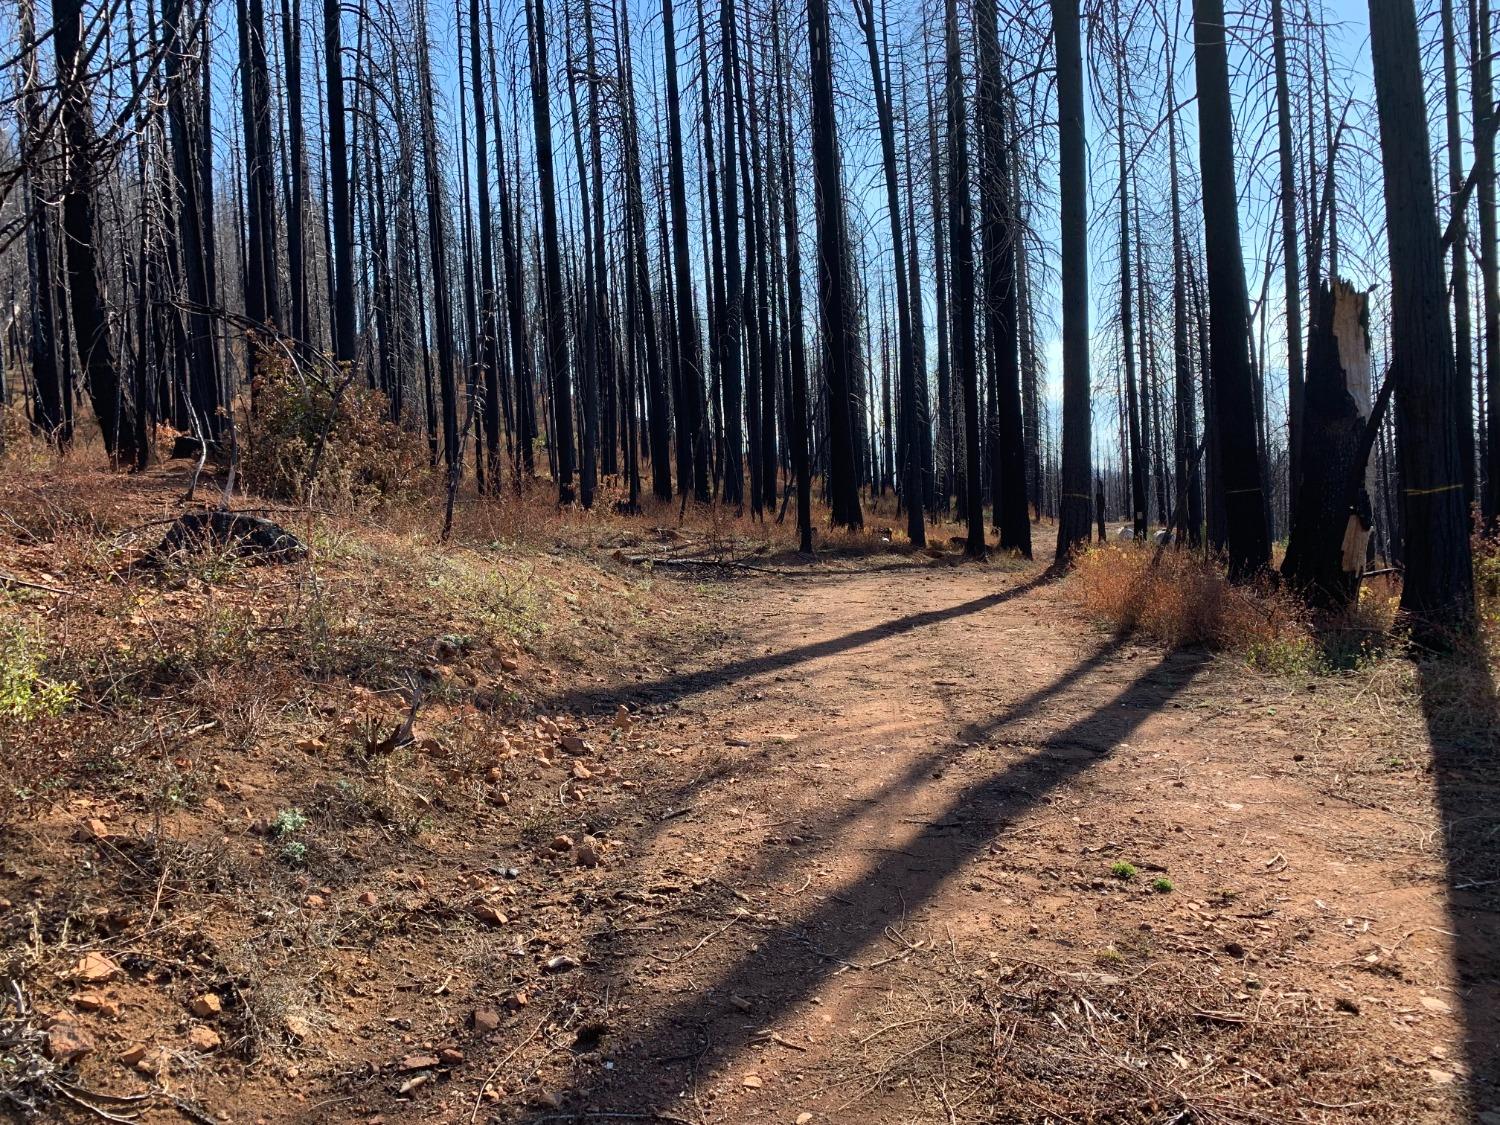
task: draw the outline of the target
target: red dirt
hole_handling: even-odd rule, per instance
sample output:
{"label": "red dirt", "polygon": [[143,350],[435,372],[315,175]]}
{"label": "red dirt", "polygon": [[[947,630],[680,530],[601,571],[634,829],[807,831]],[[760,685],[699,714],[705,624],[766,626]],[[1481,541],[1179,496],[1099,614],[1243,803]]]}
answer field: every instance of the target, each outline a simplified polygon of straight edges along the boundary
{"label": "red dirt", "polygon": [[[260,667],[267,708],[246,718],[246,741],[195,752],[217,779],[212,803],[164,813],[131,790],[81,791],[8,836],[0,919],[38,1007],[95,1041],[79,1073],[92,1090],[153,1094],[142,1120],[462,1122],[472,1120],[761,1122],[1092,1121],[1497,1121],[1497,999],[1492,787],[1464,746],[1430,738],[1415,700],[1390,675],[1288,679],[1110,636],[1080,617],[1066,587],[1033,571],[884,557],[869,562],[655,578],[609,560],[556,563],[580,598],[565,650],[524,653],[482,637],[427,720],[439,749],[381,766],[392,790],[423,793],[411,832],[370,817],[348,786],[376,784],[336,719],[362,684],[359,675],[286,685]],[[323,584],[388,616],[393,647],[479,626],[420,620],[418,606],[356,565],[324,567]],[[279,865],[267,822],[292,805],[308,809],[313,856],[304,872]],[[89,950],[112,957],[120,977],[97,986],[123,1006],[118,1017],[90,1010],[66,975]],[[132,1043],[164,1051],[155,1075],[117,1060]],[[594,834],[599,865],[550,843]],[[78,838],[75,827],[103,810],[107,839]],[[224,1014],[192,1012],[206,990],[224,998]],[[191,1047],[204,1026],[223,1034],[223,1050]],[[564,720],[557,733],[531,721],[532,706]],[[572,756],[556,744],[571,729],[589,742]],[[636,712],[628,730],[610,723],[620,701]]]}

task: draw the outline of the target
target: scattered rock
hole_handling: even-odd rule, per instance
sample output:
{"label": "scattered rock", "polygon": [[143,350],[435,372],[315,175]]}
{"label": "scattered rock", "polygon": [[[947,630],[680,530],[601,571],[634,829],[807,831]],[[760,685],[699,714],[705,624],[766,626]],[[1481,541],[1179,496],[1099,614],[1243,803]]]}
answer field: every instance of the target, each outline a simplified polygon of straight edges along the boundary
{"label": "scattered rock", "polygon": [[94,817],[83,822],[79,829],[79,835],[82,839],[102,842],[108,839],[112,834],[107,824],[101,819]]}
{"label": "scattered rock", "polygon": [[487,1034],[495,1031],[500,1027],[501,1017],[498,1012],[492,1009],[477,1009],[472,1013],[471,1022],[474,1030],[482,1034]]}
{"label": "scattered rock", "polygon": [[560,744],[563,750],[569,754],[578,755],[586,754],[592,752],[592,746],[580,736],[575,734],[567,734],[560,739]]}
{"label": "scattered rock", "polygon": [[593,772],[580,761],[576,761],[572,764],[571,773],[573,778],[579,780],[588,780],[594,776]]}
{"label": "scattered rock", "polygon": [[122,971],[114,961],[102,953],[92,952],[83,956],[76,964],[71,974],[73,980],[89,983],[104,983],[115,979],[121,975]]}
{"label": "scattered rock", "polygon": [[428,1083],[432,1077],[431,1073],[424,1071],[413,1076],[404,1081],[398,1090],[398,1094],[404,1095],[415,1091]]}
{"label": "scattered rock", "polygon": [[325,904],[326,900],[322,895],[314,893],[306,896],[303,904],[310,909],[321,909]]}
{"label": "scattered rock", "polygon": [[192,999],[189,1004],[191,1011],[200,1018],[208,1018],[219,1015],[222,1010],[222,1002],[216,994],[210,992],[202,994]]}
{"label": "scattered rock", "polygon": [[287,1015],[282,1022],[283,1030],[292,1042],[298,1044],[310,1041],[313,1036],[313,1029],[311,1023],[305,1018],[295,1015]]}
{"label": "scattered rock", "polygon": [[508,998],[505,1002],[508,1009],[515,1011],[525,1007],[529,1004],[529,996],[524,990],[518,991]]}
{"label": "scattered rock", "polygon": [[759,1089],[763,1087],[763,1081],[758,1074],[750,1073],[744,1076],[742,1080],[743,1087],[750,1089]]}
{"label": "scattered rock", "polygon": [[563,972],[580,967],[581,963],[578,959],[569,955],[557,955],[548,960],[544,966],[545,971],[551,973]]}
{"label": "scattered rock", "polygon": [[480,921],[492,925],[504,925],[510,920],[501,910],[487,903],[481,903],[472,908],[472,915]]}
{"label": "scattered rock", "polygon": [[563,852],[570,852],[575,846],[575,842],[572,837],[565,835],[558,835],[553,840],[550,846],[554,851]]}
{"label": "scattered rock", "polygon": [[214,1029],[205,1026],[199,1025],[191,1028],[188,1033],[188,1043],[195,1050],[205,1053],[216,1051],[222,1046],[222,1038]]}
{"label": "scattered rock", "polygon": [[74,1006],[84,1011],[95,1012],[110,1018],[118,1016],[122,1010],[120,1002],[100,992],[91,990],[86,990],[72,994],[69,999]]}
{"label": "scattered rock", "polygon": [[1224,952],[1232,957],[1241,958],[1245,956],[1246,952],[1245,947],[1240,943],[1236,941],[1228,941],[1223,947]]}
{"label": "scattered rock", "polygon": [[1357,1001],[1352,998],[1346,997],[1337,997],[1334,1004],[1336,1010],[1357,1016],[1360,1012],[1360,1007]]}
{"label": "scattered rock", "polygon": [[94,1041],[81,1027],[65,1021],[57,1021],[47,1031],[45,1048],[47,1056],[55,1062],[65,1065],[76,1061],[94,1050]]}
{"label": "scattered rock", "polygon": [[795,1125],[808,1125],[813,1119],[814,1115],[810,1112],[805,1111],[798,1114],[795,1120]]}
{"label": "scattered rock", "polygon": [[592,838],[586,836],[573,853],[573,861],[576,866],[591,868],[599,866],[601,862],[601,855],[596,843]]}
{"label": "scattered rock", "polygon": [[1428,1068],[1427,1073],[1429,1080],[1435,1085],[1447,1085],[1452,1083],[1455,1079],[1455,1074],[1451,1072],[1435,1068]]}
{"label": "scattered rock", "polygon": [[461,1064],[465,1061],[465,1057],[462,1051],[456,1048],[443,1048],[439,1053],[439,1058],[443,1064],[452,1066]]}
{"label": "scattered rock", "polygon": [[361,905],[368,907],[378,906],[379,898],[373,891],[367,891],[360,895],[357,901]]}
{"label": "scattered rock", "polygon": [[1446,1002],[1438,998],[1424,995],[1420,997],[1421,1006],[1429,1011],[1437,1013],[1448,1013],[1452,1011],[1451,1006]]}
{"label": "scattered rock", "polygon": [[118,1056],[120,1062],[129,1067],[136,1067],[146,1056],[149,1048],[141,1044],[135,1044],[128,1048]]}
{"label": "scattered rock", "polygon": [[413,1054],[405,1057],[398,1063],[396,1069],[398,1073],[404,1073],[436,1067],[439,1063],[438,1057],[430,1054]]}
{"label": "scattered rock", "polygon": [[148,1050],[141,1048],[146,1053],[133,1064],[135,1070],[145,1075],[157,1076],[163,1073],[167,1068],[170,1057],[164,1048],[158,1047]]}
{"label": "scattered rock", "polygon": [[736,994],[732,994],[730,998],[732,1005],[743,1012],[750,1012],[753,1007],[752,1002],[747,999]]}
{"label": "scattered rock", "polygon": [[618,708],[613,720],[613,725],[616,729],[627,731],[631,729],[634,724],[634,720],[626,706],[622,704]]}

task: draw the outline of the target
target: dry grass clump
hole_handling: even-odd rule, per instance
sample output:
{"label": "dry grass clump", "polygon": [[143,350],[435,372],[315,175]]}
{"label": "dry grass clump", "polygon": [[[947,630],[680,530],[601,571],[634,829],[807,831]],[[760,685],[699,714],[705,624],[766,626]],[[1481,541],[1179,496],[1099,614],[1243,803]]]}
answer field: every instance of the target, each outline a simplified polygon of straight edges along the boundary
{"label": "dry grass clump", "polygon": [[1422,1088],[1385,1059],[1376,1045],[1363,1050],[1332,1002],[1302,992],[1248,996],[1208,965],[1158,964],[1128,976],[1084,967],[1005,964],[966,992],[929,990],[904,1011],[881,1013],[882,1027],[859,1038],[864,1086],[849,1105],[878,1092],[888,1097],[906,1093],[934,1119],[1007,1122],[1238,1122],[1324,1119],[1305,1112],[1309,1106],[1347,1107],[1353,1120],[1414,1120]]}
{"label": "dry grass clump", "polygon": [[1292,599],[1263,586],[1240,588],[1230,584],[1221,566],[1197,554],[1179,550],[1157,551],[1134,545],[1111,544],[1090,549],[1078,557],[1071,585],[1086,611],[1126,632],[1139,632],[1171,647],[1198,646],[1241,653],[1262,665],[1279,666],[1303,662],[1316,650],[1304,611]]}

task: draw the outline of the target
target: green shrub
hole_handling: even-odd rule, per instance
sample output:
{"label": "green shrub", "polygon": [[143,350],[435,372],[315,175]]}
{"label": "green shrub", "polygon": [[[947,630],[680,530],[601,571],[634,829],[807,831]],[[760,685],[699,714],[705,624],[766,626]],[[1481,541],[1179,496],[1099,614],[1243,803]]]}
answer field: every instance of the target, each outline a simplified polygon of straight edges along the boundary
{"label": "green shrub", "polygon": [[71,703],[76,691],[76,683],[49,680],[43,676],[41,659],[29,637],[17,627],[0,634],[0,716],[26,722],[40,717],[57,715]]}

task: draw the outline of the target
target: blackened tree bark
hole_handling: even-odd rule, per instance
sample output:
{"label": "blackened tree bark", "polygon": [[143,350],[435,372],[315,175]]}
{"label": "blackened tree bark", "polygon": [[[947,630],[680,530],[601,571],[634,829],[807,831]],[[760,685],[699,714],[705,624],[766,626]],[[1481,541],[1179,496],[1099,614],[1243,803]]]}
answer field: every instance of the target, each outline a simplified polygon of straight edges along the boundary
{"label": "blackened tree bark", "polygon": [[331,208],[333,303],[331,315],[335,359],[345,363],[354,362],[356,344],[354,257],[354,226],[346,126],[341,23],[341,0],[324,0],[324,44],[327,98],[327,192]]}
{"label": "blackened tree bark", "polygon": [[[1468,389],[1474,376],[1467,235],[1467,202],[1461,202],[1465,176],[1463,165],[1463,144],[1459,103],[1455,17],[1453,0],[1441,0],[1441,9],[1448,178],[1451,206],[1452,255],[1451,281],[1456,365],[1459,379]],[[1475,499],[1476,474],[1472,396],[1466,392],[1464,398],[1464,415],[1460,438],[1465,469],[1466,500],[1471,508]]]}
{"label": "blackened tree bark", "polygon": [[471,87],[476,154],[479,260],[479,338],[475,344],[480,380],[484,384],[485,460],[492,490],[499,491],[501,463],[500,445],[499,330],[493,240],[488,134],[483,83],[481,79],[481,51],[479,31],[479,0],[469,0],[469,20]]}
{"label": "blackened tree bark", "polygon": [[662,7],[667,99],[669,197],[671,202],[672,243],[676,293],[675,365],[679,384],[678,414],[679,490],[686,492],[690,481],[696,501],[704,502],[709,500],[708,448],[705,422],[701,342],[698,327],[691,268],[684,152],[674,20],[674,0],[662,0]]}
{"label": "blackened tree bark", "polygon": [[[247,220],[243,288],[246,319],[253,324],[271,327],[280,321],[275,222],[274,153],[271,143],[269,95],[263,0],[237,0],[244,141],[245,191]],[[259,343],[253,337],[245,342],[246,370],[253,387]]]}
{"label": "blackened tree bark", "polygon": [[645,334],[644,349],[648,430],[653,494],[662,499],[672,498],[670,405],[651,283],[634,80],[629,29],[628,0],[621,0],[619,7],[619,49],[623,78],[625,158],[622,171],[625,178],[625,203],[631,235],[629,261],[626,267],[632,278],[626,290],[635,306],[630,321],[640,321]]}
{"label": "blackened tree bark", "polygon": [[1013,203],[1014,156],[1006,128],[1008,115],[1004,103],[1004,80],[995,4],[981,1],[976,7],[975,28],[978,45],[978,115],[980,130],[980,179],[981,235],[984,259],[984,304],[995,400],[991,410],[997,419],[992,456],[998,470],[992,498],[1001,548],[1031,558],[1030,522],[1027,509],[1026,452],[1022,410],[1017,269],[1019,226]]}
{"label": "blackened tree bark", "polygon": [[1057,562],[1066,565],[1074,552],[1087,544],[1091,530],[1091,442],[1087,230],[1087,180],[1080,17],[1077,0],[1051,0],[1056,48],[1059,130],[1063,392],[1063,412]]}
{"label": "blackened tree bark", "polygon": [[1308,449],[1318,454],[1305,460],[1302,477],[1294,495],[1291,533],[1281,572],[1289,584],[1320,609],[1344,610],[1357,596],[1366,540],[1372,521],[1371,499],[1363,487],[1369,447],[1361,447],[1369,409],[1370,355],[1367,296],[1339,278],[1323,285],[1311,325],[1302,420]]}
{"label": "blackened tree bark", "polygon": [[52,276],[53,233],[52,218],[40,180],[45,161],[42,149],[42,106],[38,94],[39,72],[36,54],[33,0],[20,0],[18,22],[24,126],[21,133],[21,163],[25,177],[24,187],[28,220],[27,243],[31,282],[29,356],[35,399],[33,424],[51,442],[64,449],[71,441],[71,415],[68,386],[63,382],[57,356],[58,347],[67,345],[57,339],[54,312],[54,282]]}
{"label": "blackened tree bark", "polygon": [[722,226],[725,292],[716,326],[719,338],[719,367],[722,386],[725,431],[723,454],[723,494],[725,502],[742,508],[744,500],[743,375],[741,361],[741,335],[744,318],[744,288],[740,238],[738,130],[735,111],[738,100],[738,53],[733,0],[720,0],[720,57],[721,61],[723,172],[721,184],[723,213]]}
{"label": "blackened tree bark", "polygon": [[1287,353],[1289,482],[1294,496],[1300,479],[1303,423],[1303,356],[1299,249],[1296,208],[1297,202],[1284,12],[1284,0],[1272,0],[1271,11],[1277,121],[1280,200],[1279,205],[1282,230]]}
{"label": "blackened tree bark", "polygon": [[[788,313],[790,402],[789,407],[788,443],[795,484],[799,549],[805,554],[812,553],[811,488],[812,471],[809,442],[808,376],[806,357],[798,204],[798,182],[792,141],[787,50],[778,49],[777,83],[778,116],[780,124],[782,189]],[[780,0],[772,0],[772,40],[780,46]]]}
{"label": "blackened tree bark", "polygon": [[306,342],[308,338],[308,308],[304,225],[307,191],[306,142],[302,98],[302,61],[301,0],[281,0],[284,75],[286,96],[288,166],[286,174],[288,189],[285,207],[290,308],[287,328],[296,340]]}
{"label": "blackened tree bark", "polygon": [[986,554],[983,512],[983,466],[980,454],[978,368],[975,315],[975,271],[973,253],[972,209],[968,171],[967,118],[956,0],[945,0],[945,80],[948,146],[947,180],[952,272],[952,298],[953,372],[962,394],[964,412],[966,555],[977,560]]}
{"label": "blackened tree bark", "polygon": [[902,454],[901,475],[901,494],[906,505],[908,538],[915,547],[924,547],[926,542],[919,455],[920,443],[915,426],[917,419],[914,337],[903,225],[899,200],[893,115],[889,91],[884,83],[876,34],[872,0],[861,0],[856,10],[864,33],[878,120],[895,277],[898,330],[898,382],[903,439],[898,443]]}
{"label": "blackened tree bark", "polygon": [[1456,435],[1462,414],[1461,397],[1468,393],[1458,378],[1453,356],[1443,274],[1443,255],[1435,204],[1417,24],[1412,0],[1370,0],[1371,51],[1381,136],[1392,291],[1392,375],[1396,380],[1396,413],[1405,534],[1405,570],[1401,606],[1411,617],[1416,642],[1444,648],[1475,627],[1473,575],[1461,452]]}
{"label": "blackened tree bark", "polygon": [[1255,393],[1249,353],[1248,306],[1239,228],[1235,179],[1233,131],[1223,0],[1194,0],[1195,49],[1200,123],[1199,135],[1208,294],[1211,375],[1215,410],[1214,415],[1226,509],[1229,571],[1232,581],[1248,581],[1269,564],[1270,548],[1266,500],[1257,435]]}
{"label": "blackened tree bark", "polygon": [[421,124],[428,234],[432,276],[432,322],[437,354],[437,377],[441,400],[441,420],[444,457],[448,472],[450,497],[456,483],[462,460],[459,430],[454,341],[442,185],[439,169],[439,159],[429,38],[423,8],[418,8],[418,93]]}
{"label": "blackened tree bark", "polygon": [[568,505],[574,501],[574,457],[573,412],[568,356],[566,294],[563,289],[553,157],[546,32],[546,13],[539,0],[527,0],[525,7],[530,48],[533,124],[538,176],[545,291],[544,300],[545,346],[552,397],[552,437],[557,459],[557,480],[560,505]]}
{"label": "blackened tree bark", "polygon": [[132,415],[133,405],[116,367],[96,256],[93,148],[95,141],[89,94],[88,58],[84,55],[82,39],[84,24],[82,0],[53,0],[52,12],[62,135],[66,164],[62,200],[62,226],[69,307],[76,349],[84,370],[88,391],[110,460],[115,466],[134,464],[142,453]]}
{"label": "blackened tree bark", "polygon": [[1116,138],[1119,190],[1120,305],[1128,438],[1126,452],[1132,526],[1136,541],[1144,542],[1147,532],[1147,510],[1146,451],[1143,444],[1142,413],[1138,388],[1134,331],[1131,274],[1130,181],[1127,153],[1124,91],[1128,62],[1118,4],[1114,5],[1114,19],[1117,27],[1115,88]]}
{"label": "blackened tree bark", "polygon": [[[1174,89],[1168,91],[1167,121],[1168,125],[1173,267],[1173,338],[1175,387],[1174,452],[1177,498],[1174,510],[1177,517],[1176,531],[1179,538],[1196,548],[1202,539],[1201,458],[1193,456],[1196,439],[1196,394],[1190,338],[1188,301],[1178,154],[1177,113]],[[1175,66],[1169,64],[1168,73],[1175,74]]]}
{"label": "blackened tree bark", "polygon": [[224,398],[214,341],[211,311],[214,300],[212,181],[203,178],[203,165],[194,159],[196,150],[210,143],[205,125],[207,106],[189,104],[192,49],[185,41],[183,22],[186,16],[181,0],[168,0],[164,11],[167,90],[174,186],[177,202],[177,231],[183,281],[189,306],[186,317],[187,397],[195,430],[212,446],[220,443],[223,428]]}
{"label": "blackened tree bark", "polygon": [[1490,120],[1493,114],[1493,64],[1491,54],[1491,6],[1488,0],[1478,0],[1471,22],[1473,141],[1479,233],[1478,256],[1482,282],[1483,355],[1485,395],[1488,404],[1485,479],[1481,511],[1490,530],[1500,526],[1500,412],[1494,408],[1500,400],[1500,256],[1500,223],[1497,219],[1497,197],[1495,175],[1496,147]]}
{"label": "blackened tree bark", "polygon": [[828,394],[828,446],[832,517],[835,524],[853,529],[862,527],[854,417],[859,349],[857,302],[844,211],[841,168],[835,115],[830,25],[826,0],[807,0],[812,92],[812,142],[819,255],[819,306],[824,349],[824,376]]}

